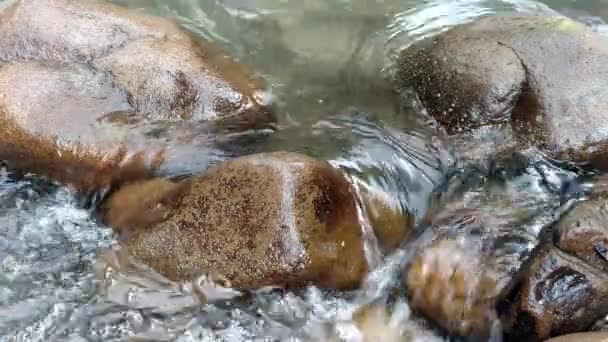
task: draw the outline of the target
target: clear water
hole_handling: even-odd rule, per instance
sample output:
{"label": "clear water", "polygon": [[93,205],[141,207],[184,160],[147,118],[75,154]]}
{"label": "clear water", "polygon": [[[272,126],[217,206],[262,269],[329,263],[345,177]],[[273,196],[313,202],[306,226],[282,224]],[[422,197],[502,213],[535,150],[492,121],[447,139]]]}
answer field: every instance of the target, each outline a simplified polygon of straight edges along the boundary
{"label": "clear water", "polygon": [[[357,186],[383,189],[420,218],[427,209],[431,190],[442,183],[451,164],[448,152],[436,138],[413,102],[400,106],[388,86],[394,52],[414,41],[489,13],[515,11],[552,11],[544,3],[522,0],[487,1],[477,0],[316,0],[300,1],[278,0],[118,0],[114,1],[147,12],[173,17],[192,31],[218,43],[243,62],[254,66],[269,82],[280,105],[280,124],[283,130],[249,146],[246,153],[280,150],[299,151],[324,159],[343,169]],[[182,284],[172,283],[128,259],[117,247],[110,230],[91,219],[90,213],[79,207],[76,198],[64,188],[33,177],[18,177],[3,170],[0,176],[0,341],[242,341],[249,340],[328,341],[332,340],[363,341],[352,319],[354,311],[369,303],[387,303],[398,283],[398,267],[409,257],[410,244],[380,260],[361,290],[350,293],[332,293],[310,288],[297,293],[285,293],[266,288],[250,294],[238,294],[205,277]],[[497,266],[504,266],[504,274],[509,274],[534,246],[539,228],[555,218],[560,202],[559,190],[563,182],[581,174],[541,158],[506,168],[502,174],[489,178],[467,170],[454,170],[445,190],[468,207],[477,207],[494,215],[501,228],[496,231],[504,243],[496,254]],[[406,333],[407,341],[443,341],[429,325],[411,314],[405,300],[392,302],[392,316],[373,315],[387,340],[396,329]],[[602,33],[608,31],[602,19],[608,19],[608,0],[561,1],[546,0],[546,4],[586,22]],[[213,303],[205,303],[206,298],[216,299]]]}

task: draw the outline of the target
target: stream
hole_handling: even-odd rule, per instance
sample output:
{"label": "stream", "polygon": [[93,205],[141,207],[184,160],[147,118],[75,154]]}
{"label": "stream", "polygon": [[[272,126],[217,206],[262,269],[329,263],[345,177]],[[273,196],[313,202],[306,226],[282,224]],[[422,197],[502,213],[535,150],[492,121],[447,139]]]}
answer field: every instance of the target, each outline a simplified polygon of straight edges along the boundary
{"label": "stream", "polygon": [[[504,246],[497,263],[513,268],[534,248],[540,228],[553,220],[560,206],[562,184],[583,175],[582,171],[544,159],[512,165],[491,178],[468,168],[454,169],[448,149],[437,140],[413,98],[398,99],[388,86],[396,51],[414,42],[484,15],[507,12],[562,12],[593,27],[598,32],[608,35],[608,0],[553,1],[503,0],[290,0],[114,0],[119,4],[157,15],[171,17],[196,34],[215,42],[243,63],[251,66],[267,81],[278,104],[279,131],[252,143],[245,142],[209,159],[204,157],[177,169],[184,173],[197,173],[214,163],[238,154],[284,150],[304,153],[325,160],[342,169],[356,185],[385,190],[420,221],[429,207],[431,192],[442,186],[466,206],[482,208],[506,226],[517,226],[504,234]],[[91,214],[68,189],[32,175],[11,174],[5,167],[0,169],[0,341],[363,341],[352,314],[368,304],[392,305],[392,316],[380,317],[377,329],[385,329],[388,342],[391,328],[404,330],[410,341],[437,341],[450,340],[411,312],[406,301],[394,293],[399,290],[399,266],[411,255],[412,243],[377,261],[361,289],[347,293],[324,291],[314,287],[291,293],[270,288],[244,294],[216,285],[207,276],[185,283],[173,283],[127,258],[118,247],[113,231],[95,221]],[[209,292],[218,300],[207,304],[200,292]]]}

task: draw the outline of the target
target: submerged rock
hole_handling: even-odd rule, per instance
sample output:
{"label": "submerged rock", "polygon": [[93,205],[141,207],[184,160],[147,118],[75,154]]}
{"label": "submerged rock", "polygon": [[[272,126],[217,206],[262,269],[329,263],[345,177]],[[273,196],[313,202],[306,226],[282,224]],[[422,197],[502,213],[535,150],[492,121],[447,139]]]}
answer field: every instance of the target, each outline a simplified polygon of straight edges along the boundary
{"label": "submerged rock", "polygon": [[390,252],[394,250],[404,241],[409,237],[415,224],[414,217],[405,209],[401,203],[387,192],[378,189],[360,186],[361,205],[365,208],[365,212],[380,246],[384,252]]}
{"label": "submerged rock", "polygon": [[[263,88],[250,72],[208,43],[195,39],[169,20],[140,14],[112,4],[97,1],[47,0],[17,0],[0,14],[0,60],[4,63],[0,68],[0,157],[16,169],[32,172],[74,185],[79,189],[94,190],[119,182],[145,177],[160,166],[170,152],[165,143],[150,133],[152,122],[161,120],[167,124],[184,122],[211,121],[220,129],[239,130],[261,127],[274,120],[271,108],[263,100]],[[173,142],[190,139],[175,130],[169,138]],[[187,134],[196,135],[196,129],[192,128]],[[208,129],[197,132],[202,135],[209,133]]]}
{"label": "submerged rock", "polygon": [[409,269],[405,280],[410,296],[410,304],[412,308],[421,312],[450,333],[463,336],[469,336],[473,334],[487,334],[494,304],[497,293],[497,278],[488,267],[476,246],[461,240],[449,239],[451,240],[440,240],[420,250]]}
{"label": "submerged rock", "polygon": [[524,146],[537,146],[553,157],[580,162],[590,162],[598,168],[607,167],[608,117],[604,114],[608,108],[608,90],[603,86],[608,80],[608,39],[593,32],[582,24],[563,17],[505,15],[482,18],[471,24],[460,26],[406,50],[401,56],[399,77],[403,84],[413,86],[425,107],[450,133],[466,132],[473,128],[506,120],[510,122],[517,141]]}
{"label": "submerged rock", "polygon": [[[421,228],[425,231],[416,240],[416,250],[411,263],[406,265],[403,280],[407,288],[411,307],[433,321],[450,334],[461,336],[487,336],[491,333],[492,323],[496,316],[494,308],[500,294],[510,279],[510,274],[497,267],[499,257],[495,254],[500,247],[496,246],[500,230],[507,222],[495,219],[487,212],[487,208],[468,208],[464,202],[454,201],[437,206],[430,211]],[[509,266],[518,266],[512,260]]]}
{"label": "submerged rock", "polygon": [[112,181],[127,180],[132,177],[138,178],[146,175],[147,169],[162,158],[161,150],[148,145],[129,130],[128,120],[139,121],[129,105],[125,94],[113,86],[111,78],[107,75],[84,65],[52,65],[35,62],[6,63],[0,67],[0,157],[9,161],[13,168],[43,175],[59,181],[75,184],[80,188],[89,190],[104,187]]}
{"label": "submerged rock", "polygon": [[120,231],[126,245],[133,256],[173,280],[187,280],[205,272],[216,272],[223,275],[237,288],[254,288],[270,285],[296,287],[311,284],[329,288],[344,289],[356,287],[368,269],[364,248],[363,233],[357,215],[357,209],[353,190],[340,171],[323,162],[298,154],[280,152],[246,156],[222,163],[200,176],[172,184],[161,181],[136,183],[120,189],[104,205],[104,218],[109,225]]}

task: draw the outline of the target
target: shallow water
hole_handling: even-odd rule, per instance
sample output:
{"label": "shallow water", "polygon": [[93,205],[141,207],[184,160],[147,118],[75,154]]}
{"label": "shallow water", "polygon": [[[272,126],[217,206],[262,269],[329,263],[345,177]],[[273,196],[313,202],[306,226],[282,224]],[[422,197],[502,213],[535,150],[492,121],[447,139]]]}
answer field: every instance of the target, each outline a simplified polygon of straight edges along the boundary
{"label": "shallow water", "polygon": [[[557,216],[563,183],[582,173],[544,159],[513,162],[491,178],[470,169],[453,170],[449,149],[433,135],[432,127],[411,99],[401,106],[388,88],[394,51],[414,41],[489,13],[515,11],[552,11],[545,4],[533,1],[431,0],[426,1],[398,0],[318,0],[300,1],[258,0],[118,0],[114,1],[144,11],[172,17],[197,34],[217,42],[244,63],[252,65],[269,82],[279,106],[281,132],[250,139],[210,158],[206,155],[178,172],[199,172],[213,162],[239,154],[280,150],[298,151],[324,159],[343,169],[358,187],[385,190],[399,205],[420,219],[428,208],[432,190],[438,187],[459,200],[467,207],[480,207],[498,220],[502,245],[496,259],[506,275],[533,249],[539,229]],[[407,260],[411,244],[384,258],[377,258],[377,265],[361,290],[350,293],[332,293],[310,288],[297,293],[284,293],[270,288],[251,293],[238,293],[224,289],[205,276],[183,284],[171,283],[129,260],[118,250],[111,231],[95,222],[88,211],[79,207],[76,198],[65,188],[31,177],[13,175],[3,169],[0,175],[0,341],[119,341],[138,337],[143,340],[218,341],[266,340],[323,341],[338,338],[348,341],[362,341],[352,321],[353,312],[367,303],[391,303],[393,314],[381,322],[386,332],[402,329],[414,341],[443,340],[427,323],[411,314],[405,301],[393,299],[400,265]],[[544,2],[591,25],[599,32],[608,32],[602,20],[608,20],[608,1],[548,1]],[[206,297],[218,299],[214,304],[202,304]]]}

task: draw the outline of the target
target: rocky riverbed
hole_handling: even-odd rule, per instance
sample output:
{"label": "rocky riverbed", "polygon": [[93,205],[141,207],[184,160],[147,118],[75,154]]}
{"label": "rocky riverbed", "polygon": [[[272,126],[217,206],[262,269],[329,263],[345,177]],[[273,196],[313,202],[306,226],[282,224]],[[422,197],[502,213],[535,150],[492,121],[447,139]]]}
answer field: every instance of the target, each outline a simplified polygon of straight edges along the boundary
{"label": "rocky riverbed", "polygon": [[608,7],[603,2],[465,1],[371,1],[327,2],[118,0],[114,2],[65,0],[2,0],[0,16],[0,222],[0,339],[8,341],[106,341],[110,340],[199,341],[401,341],[480,340],[485,341],[602,340],[608,308],[608,234],[606,228],[608,99],[605,93],[608,46],[603,19]]}

